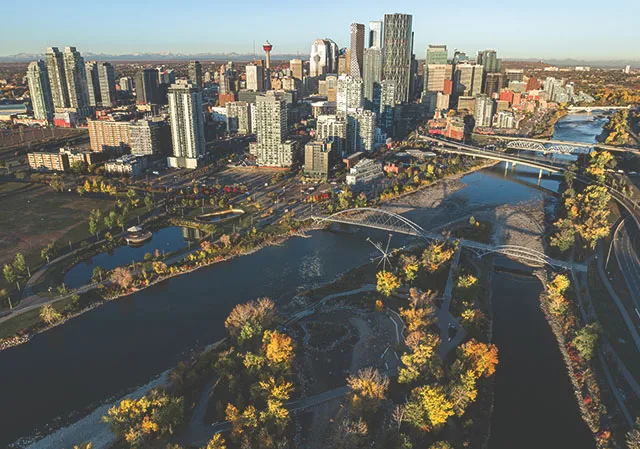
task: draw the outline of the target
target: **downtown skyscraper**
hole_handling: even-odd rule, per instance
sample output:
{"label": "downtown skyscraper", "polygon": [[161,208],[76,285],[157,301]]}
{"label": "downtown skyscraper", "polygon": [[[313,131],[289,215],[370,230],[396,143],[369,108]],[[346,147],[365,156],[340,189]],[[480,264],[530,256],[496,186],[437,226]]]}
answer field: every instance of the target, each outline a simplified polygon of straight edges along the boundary
{"label": "downtown skyscraper", "polygon": [[374,47],[383,48],[383,21],[369,21],[369,35],[368,46],[369,48]]}
{"label": "downtown skyscraper", "polygon": [[95,107],[99,106],[108,107],[114,106],[116,102],[115,93],[115,71],[112,65],[107,62],[102,62],[90,61],[85,64],[88,93],[88,97],[89,105]]}
{"label": "downtown skyscraper", "polygon": [[168,167],[178,167],[194,169],[198,167],[198,159],[204,154],[205,148],[204,121],[201,90],[190,82],[185,83],[173,84],[168,91],[170,120],[173,149],[173,156],[167,158]]}
{"label": "downtown skyscraper", "polygon": [[411,77],[411,70],[413,43],[412,22],[412,16],[405,14],[385,14],[384,21],[383,64],[383,76],[385,80],[389,80],[395,82],[395,89],[396,101],[399,103],[405,103],[409,100]]}
{"label": "downtown skyscraper", "polygon": [[86,112],[89,104],[85,62],[79,51],[74,47],[66,47],[63,55],[65,76],[68,93],[69,107],[75,109],[81,113]]}
{"label": "downtown skyscraper", "polygon": [[196,61],[190,61],[188,70],[189,80],[193,82],[196,87],[201,88],[203,87],[203,76],[202,67],[200,61],[194,60]]}
{"label": "downtown skyscraper", "polygon": [[30,63],[27,70],[27,78],[32,106],[35,118],[40,120],[52,121],[54,111],[49,78],[47,69],[44,61],[38,60]]}
{"label": "downtown skyscraper", "polygon": [[349,73],[351,77],[360,79],[362,77],[363,67],[364,47],[365,33],[365,28],[363,24],[356,23],[352,23],[350,27],[350,69]]}
{"label": "downtown skyscraper", "polygon": [[382,48],[373,46],[375,47],[366,48],[364,54],[363,70],[364,92],[364,96],[367,108],[371,108],[374,101],[374,94],[375,90],[379,85],[382,80],[383,54]]}

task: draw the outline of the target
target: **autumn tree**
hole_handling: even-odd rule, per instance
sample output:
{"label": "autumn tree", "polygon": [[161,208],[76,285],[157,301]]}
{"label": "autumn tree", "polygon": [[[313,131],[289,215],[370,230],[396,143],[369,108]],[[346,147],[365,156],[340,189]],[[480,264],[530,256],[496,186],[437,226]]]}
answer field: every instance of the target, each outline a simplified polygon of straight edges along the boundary
{"label": "autumn tree", "polygon": [[568,302],[565,297],[565,293],[570,285],[569,278],[563,274],[557,274],[551,282],[547,283],[547,297],[549,304],[549,309],[551,313],[557,316],[562,316],[568,311]]}
{"label": "autumn tree", "polygon": [[163,435],[172,434],[175,428],[182,422],[184,412],[183,399],[169,395],[164,390],[156,388],[151,390],[144,396],[138,399],[127,398],[109,409],[102,421],[110,424],[110,428],[115,435],[122,438],[133,447],[139,447],[151,440]]}
{"label": "autumn tree", "polygon": [[413,255],[403,255],[400,257],[400,261],[404,278],[409,283],[416,279],[419,268],[419,261],[417,257]]}
{"label": "autumn tree", "polygon": [[431,273],[435,273],[446,263],[452,258],[455,252],[454,248],[446,248],[445,244],[434,242],[426,249],[425,249],[422,255],[422,262],[424,267]]}
{"label": "autumn tree", "polygon": [[229,332],[231,337],[241,343],[252,340],[255,337],[261,337],[264,329],[271,327],[275,324],[277,317],[275,309],[275,304],[268,298],[260,298],[260,299],[242,304],[236,305],[225,321],[225,326]]}
{"label": "autumn tree", "polygon": [[640,449],[640,418],[636,418],[635,425],[627,432],[626,437],[626,443],[628,449]]}
{"label": "autumn tree", "polygon": [[384,270],[378,272],[376,276],[377,282],[376,290],[385,296],[385,297],[389,297],[395,293],[395,292],[401,285],[398,277],[391,272]]}
{"label": "autumn tree", "polygon": [[264,332],[263,339],[264,352],[269,363],[273,366],[279,366],[285,368],[289,367],[293,359],[293,345],[291,337],[286,334],[276,331],[268,330]]}
{"label": "autumn tree", "polygon": [[333,446],[336,449],[365,449],[369,433],[367,423],[361,419],[353,420],[346,418],[340,421],[333,436]]}
{"label": "autumn tree", "polygon": [[365,414],[375,414],[384,398],[389,385],[389,381],[388,377],[383,375],[376,369],[369,367],[359,370],[356,375],[352,375],[347,379],[347,383],[351,390],[351,404],[352,408],[359,417]]}
{"label": "autumn tree", "polygon": [[606,168],[611,168],[615,167],[615,159],[609,151],[603,151],[595,150],[590,153],[590,159],[589,164],[586,170],[588,174],[602,184],[605,180],[605,172]]}
{"label": "autumn tree", "polygon": [[458,348],[458,360],[462,361],[463,368],[473,371],[476,377],[489,377],[493,375],[498,361],[498,351],[496,345],[480,342],[472,339],[467,342]]}
{"label": "autumn tree", "polygon": [[111,277],[111,280],[120,287],[124,290],[126,290],[132,285],[133,281],[133,276],[130,270],[125,267],[118,267],[113,270]]}
{"label": "autumn tree", "polygon": [[409,351],[401,356],[402,365],[398,372],[398,382],[405,384],[413,383],[422,376],[428,373],[433,377],[439,377],[440,359],[437,354],[437,349],[440,344],[440,336],[433,334],[426,334],[421,333],[417,334],[412,334],[418,336],[409,349]]}
{"label": "autumn tree", "polygon": [[223,438],[221,434],[215,434],[204,449],[225,449],[227,448],[225,439]]}
{"label": "autumn tree", "polygon": [[452,404],[453,410],[458,417],[461,417],[464,413],[469,405],[474,402],[477,396],[477,390],[476,386],[477,378],[476,373],[472,370],[468,369],[461,372],[453,372],[453,377],[448,388],[448,396]]}
{"label": "autumn tree", "polygon": [[583,360],[588,361],[592,359],[595,353],[600,335],[601,331],[597,323],[592,323],[585,326],[578,331],[572,342],[578,352]]}
{"label": "autumn tree", "polygon": [[44,304],[40,309],[40,318],[45,324],[49,325],[53,324],[62,319],[62,315],[56,310],[55,310],[51,304]]}
{"label": "autumn tree", "polygon": [[429,449],[453,449],[453,448],[448,442],[444,441],[439,441],[434,443],[429,446]]}
{"label": "autumn tree", "polygon": [[443,387],[439,385],[424,385],[413,390],[406,405],[405,419],[410,425],[419,430],[426,431],[438,430],[445,424],[448,418],[454,414],[453,405],[447,397],[446,393]]}

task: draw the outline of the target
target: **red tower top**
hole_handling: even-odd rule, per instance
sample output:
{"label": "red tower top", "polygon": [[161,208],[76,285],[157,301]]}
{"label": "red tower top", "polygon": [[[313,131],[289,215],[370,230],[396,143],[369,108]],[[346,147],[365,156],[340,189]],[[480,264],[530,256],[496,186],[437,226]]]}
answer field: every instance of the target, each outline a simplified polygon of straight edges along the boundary
{"label": "red tower top", "polygon": [[263,50],[266,52],[268,52],[272,50],[272,46],[267,40],[265,44],[263,44]]}

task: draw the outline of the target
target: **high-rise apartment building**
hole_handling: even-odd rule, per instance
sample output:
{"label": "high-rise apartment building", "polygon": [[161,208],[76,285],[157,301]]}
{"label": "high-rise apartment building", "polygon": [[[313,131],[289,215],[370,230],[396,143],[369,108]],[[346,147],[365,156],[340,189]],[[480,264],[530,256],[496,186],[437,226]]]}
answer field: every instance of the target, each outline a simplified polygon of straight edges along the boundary
{"label": "high-rise apartment building", "polygon": [[39,120],[43,120],[52,121],[54,109],[52,99],[50,83],[47,69],[44,61],[38,60],[30,63],[27,70],[27,78],[32,107],[34,113],[34,117]]}
{"label": "high-rise apartment building", "polygon": [[202,67],[200,61],[196,60],[194,61],[190,61],[188,69],[188,77],[191,82],[198,88],[203,88],[203,76]]}
{"label": "high-rise apartment building", "polygon": [[201,90],[191,82],[172,85],[168,90],[169,108],[173,149],[173,156],[168,158],[169,167],[197,168],[199,158],[204,154],[205,148],[204,121]]}
{"label": "high-rise apartment building", "polygon": [[81,115],[88,113],[87,109],[89,105],[86,71],[84,59],[75,47],[66,47],[63,55],[65,76],[69,98],[69,107],[77,110]]}
{"label": "high-rise apartment building", "polygon": [[295,142],[286,140],[288,132],[287,122],[288,122],[287,101],[274,91],[268,91],[263,95],[256,96],[257,143],[255,145],[255,151],[258,165],[263,166],[286,167],[291,166],[293,162]]}
{"label": "high-rise apartment building", "polygon": [[57,47],[49,47],[46,51],[45,56],[45,60],[50,82],[50,88],[52,95],[52,101],[55,110],[62,110],[69,107],[69,96],[66,81],[63,56]]}
{"label": "high-rise apartment building", "polygon": [[374,149],[376,125],[377,115],[372,111],[360,109],[348,116],[348,127],[347,125],[348,138],[347,147],[350,148],[350,152],[356,152],[363,151],[368,152]]}
{"label": "high-rise apartment building", "polygon": [[316,140],[323,140],[332,142],[332,150],[335,155],[344,156],[346,152],[347,125],[346,118],[335,115],[321,115],[317,117],[316,124]]}
{"label": "high-rise apartment building", "polygon": [[247,134],[251,133],[251,117],[250,104],[243,101],[239,101],[235,102],[230,102],[226,103],[227,115],[227,131],[230,133],[242,134]]}
{"label": "high-rise apartment building", "polygon": [[100,106],[102,102],[101,100],[100,87],[97,62],[95,61],[88,61],[85,63],[89,105],[93,107]]}
{"label": "high-rise apartment building", "polygon": [[516,81],[520,82],[524,81],[524,71],[521,69],[509,69],[505,71],[505,82],[507,86],[511,81]]}
{"label": "high-rise apartment building", "polygon": [[382,48],[383,46],[383,21],[369,21],[369,34],[368,47],[371,48],[371,47]]}
{"label": "high-rise apartment building", "polygon": [[264,69],[261,65],[251,64],[246,65],[246,88],[253,91],[260,92],[264,91]]}
{"label": "high-rise apartment building", "polygon": [[90,147],[92,151],[101,152],[107,151],[119,153],[123,152],[126,148],[130,146],[130,123],[128,122],[93,120],[88,120],[88,128],[90,140]]}
{"label": "high-rise apartment building", "polygon": [[455,66],[453,80],[453,92],[458,96],[462,95],[475,96],[481,93],[483,76],[483,66],[475,64],[464,63],[460,63]]}
{"label": "high-rise apartment building", "polygon": [[138,72],[135,77],[135,82],[136,104],[160,104],[158,82],[158,73],[156,69],[145,69]]}
{"label": "high-rise apartment building", "polygon": [[301,81],[302,81],[303,77],[303,65],[302,60],[298,59],[293,59],[291,60],[290,61],[290,68],[292,76],[297,79]]}
{"label": "high-rise apartment building", "polygon": [[390,80],[384,80],[381,84],[379,120],[380,127],[389,135],[393,135],[395,108],[397,103],[396,86],[394,81]]}
{"label": "high-rise apartment building", "polygon": [[102,104],[103,107],[109,107],[116,104],[115,72],[113,65],[108,62],[99,62],[97,68],[98,72],[99,86]]}
{"label": "high-rise apartment building", "polygon": [[382,48],[374,46],[366,49],[364,53],[363,71],[364,95],[368,107],[371,107],[374,101],[374,87],[382,82],[382,75],[383,57]]}
{"label": "high-rise apartment building", "polygon": [[129,133],[131,154],[139,156],[154,155],[166,155],[170,153],[171,145],[171,129],[168,122],[160,118],[155,118],[151,120],[139,120],[129,125]]}
{"label": "high-rise apartment building", "polygon": [[395,89],[396,101],[400,103],[408,102],[410,89],[411,75],[411,63],[413,47],[412,16],[405,14],[385,14],[384,21],[384,41],[383,76],[385,80],[392,80],[395,84]]}
{"label": "high-rise apartment building", "polygon": [[357,23],[352,23],[350,27],[350,73],[351,77],[360,79],[362,76],[364,50],[365,32],[365,25]]}
{"label": "high-rise apartment building", "polygon": [[357,109],[362,108],[363,104],[363,83],[362,79],[353,77],[346,75],[341,75],[337,81],[337,114],[343,116],[347,115],[350,111]]}
{"label": "high-rise apartment building", "polygon": [[491,127],[493,118],[494,110],[494,102],[491,98],[486,95],[478,95],[476,98],[474,111],[475,127]]}
{"label": "high-rise apartment building", "polygon": [[112,65],[107,62],[88,61],[85,65],[86,69],[86,74],[89,104],[93,107],[101,106],[106,107],[110,107],[116,104],[115,91],[115,71]]}

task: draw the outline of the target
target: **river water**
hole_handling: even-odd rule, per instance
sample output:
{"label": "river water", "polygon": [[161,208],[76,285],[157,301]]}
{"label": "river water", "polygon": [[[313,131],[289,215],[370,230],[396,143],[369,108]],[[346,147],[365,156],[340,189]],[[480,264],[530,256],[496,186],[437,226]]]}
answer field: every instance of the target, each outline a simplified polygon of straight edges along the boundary
{"label": "river water", "polygon": [[[368,235],[386,242],[386,234],[373,232],[350,234],[314,231],[311,238],[292,238],[280,246],[268,247],[256,253],[173,278],[130,296],[104,305],[37,336],[25,344],[0,352],[0,447],[43,428],[57,418],[80,417],[95,405],[144,383],[182,360],[191,349],[211,343],[224,336],[224,320],[235,304],[266,295],[285,304],[300,290],[333,279],[341,273],[369,261],[376,250],[364,239]],[[563,447],[591,447],[582,436],[586,428],[580,419],[568,385],[565,369],[549,328],[537,307],[537,296],[541,288],[529,279],[507,279],[497,275],[493,286],[496,297],[496,342],[501,352],[501,362],[497,371],[494,429],[490,448],[533,447],[515,436],[516,430],[544,434],[551,440],[577,442]],[[461,179],[467,186],[451,195],[471,205],[496,206],[542,198],[546,193],[536,188],[537,174],[520,166],[506,177],[500,166],[467,175]],[[573,424],[557,428],[558,433],[547,433],[549,410],[554,410]],[[518,413],[508,413],[514,407],[521,409],[531,407],[538,412],[522,421]],[[558,129],[574,130],[574,116],[558,123]],[[544,178],[541,186],[551,190],[557,189],[558,179]],[[535,404],[517,401],[525,397],[537,399]],[[442,223],[420,223],[426,230]],[[523,301],[502,304],[515,296]],[[556,138],[576,141],[558,132]],[[517,354],[535,354],[523,361]],[[394,245],[402,244],[403,239],[394,237]],[[420,215],[409,212],[408,218]]]}

